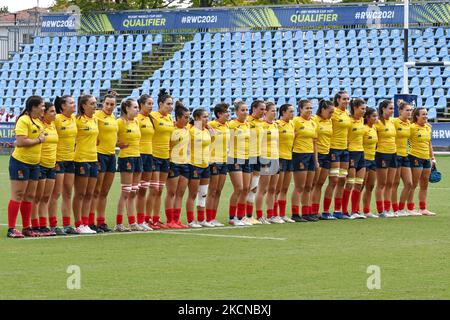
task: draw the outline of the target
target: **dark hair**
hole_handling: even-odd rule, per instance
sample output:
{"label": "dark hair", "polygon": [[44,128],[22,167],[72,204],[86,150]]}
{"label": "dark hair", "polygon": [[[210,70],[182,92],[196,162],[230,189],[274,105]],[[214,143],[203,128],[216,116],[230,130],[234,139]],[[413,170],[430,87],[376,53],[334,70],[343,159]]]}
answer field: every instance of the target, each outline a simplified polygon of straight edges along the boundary
{"label": "dark hair", "polygon": [[62,105],[66,104],[68,99],[73,97],[70,95],[64,95],[60,97],[58,96],[54,99],[54,103],[55,107],[57,113],[60,114],[63,112],[62,107]]}
{"label": "dark hair", "polygon": [[175,119],[177,120],[182,117],[185,112],[189,112],[189,109],[186,107],[184,105],[181,101],[177,100],[175,104]]}
{"label": "dark hair", "polygon": [[131,106],[132,102],[135,102],[135,100],[131,98],[130,98],[123,100],[121,103],[121,115],[127,115],[127,111],[126,109]]}
{"label": "dark hair", "polygon": [[225,103],[219,103],[214,107],[213,112],[216,118],[219,118],[219,114],[224,113],[229,109],[229,104]]}
{"label": "dark hair", "polygon": [[257,100],[253,101],[250,107],[250,114],[252,114],[254,109],[255,108],[256,108],[261,104],[265,104],[265,102],[261,100]]}
{"label": "dark hair", "polygon": [[203,113],[207,111],[206,110],[202,108],[198,108],[193,111],[192,118],[190,122],[191,125],[195,125],[194,124],[196,120],[197,119],[202,116]]}
{"label": "dark hair", "polygon": [[280,117],[281,119],[284,114],[289,108],[290,107],[292,106],[293,107],[291,104],[283,104],[279,109],[279,119]]}
{"label": "dark hair", "polygon": [[301,111],[307,103],[311,103],[310,100],[306,99],[301,99],[298,104],[298,113],[300,116],[301,112]]}
{"label": "dark hair", "polygon": [[45,102],[45,112],[48,112],[50,108],[54,106],[55,105],[51,102]]}
{"label": "dark hair", "polygon": [[347,91],[343,90],[339,91],[339,92],[335,94],[333,102],[334,102],[334,106],[337,107],[338,105],[338,104],[337,100],[340,99],[343,94],[347,94]]}
{"label": "dark hair", "polygon": [[377,112],[378,111],[374,108],[369,107],[368,109],[367,107],[366,113],[364,115],[364,124],[367,124],[369,119],[373,114]]}
{"label": "dark hair", "polygon": [[390,100],[383,100],[379,105],[378,109],[379,119],[383,124],[385,124],[385,120],[383,115],[384,109],[385,109],[393,102]]}
{"label": "dark hair", "polygon": [[413,123],[417,123],[417,120],[420,114],[420,111],[425,110],[427,109],[424,107],[418,107],[414,109],[412,115],[412,121]]}
{"label": "dark hair", "polygon": [[89,94],[83,94],[85,95],[80,95],[78,99],[78,115],[76,116],[80,117],[84,115],[85,113],[84,106],[89,100],[89,99],[93,98],[93,96]]}
{"label": "dark hair", "polygon": [[359,98],[355,98],[350,101],[350,113],[353,117],[354,115],[354,109],[359,107],[363,105],[365,105],[365,101],[363,99]]}
{"label": "dark hair", "polygon": [[160,103],[164,103],[167,99],[172,98],[170,94],[167,90],[163,88],[164,89],[160,89],[160,91],[158,95],[158,99],[157,101],[159,106]]}
{"label": "dark hair", "polygon": [[141,109],[141,105],[144,105],[147,101],[148,100],[153,97],[151,97],[151,96],[147,94],[144,94],[140,96],[137,101],[139,108],[140,111]]}
{"label": "dark hair", "polygon": [[16,121],[16,124],[20,117],[26,115],[30,116],[30,118],[33,124],[37,126],[40,130],[40,126],[35,123],[31,117],[31,112],[33,108],[39,106],[45,100],[40,96],[29,96],[26,101],[24,110],[21,112]]}
{"label": "dark hair", "polygon": [[316,115],[321,116],[321,114],[324,109],[328,109],[329,107],[333,106],[333,102],[329,100],[322,99],[321,101],[320,99],[319,105],[317,110]]}
{"label": "dark hair", "polygon": [[111,90],[110,89],[104,97],[103,100],[104,101],[109,98],[112,99],[116,99],[117,93],[116,91]]}

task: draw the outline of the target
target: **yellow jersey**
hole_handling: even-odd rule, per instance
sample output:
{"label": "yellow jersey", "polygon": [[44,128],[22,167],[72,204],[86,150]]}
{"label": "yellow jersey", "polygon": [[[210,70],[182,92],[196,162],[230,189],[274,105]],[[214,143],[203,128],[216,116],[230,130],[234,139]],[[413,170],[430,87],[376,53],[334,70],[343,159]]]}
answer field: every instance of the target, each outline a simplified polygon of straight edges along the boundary
{"label": "yellow jersey", "polygon": [[211,136],[207,128],[201,130],[193,126],[190,130],[190,164],[194,166],[202,168],[206,168],[209,166],[210,156],[210,150],[209,148],[211,144]]}
{"label": "yellow jersey", "polygon": [[254,158],[252,157],[257,157],[261,155],[261,129],[264,125],[265,121],[261,119],[257,119],[251,116],[248,116],[247,121],[249,125],[250,129],[249,151],[249,157]]}
{"label": "yellow jersey", "polygon": [[120,149],[119,158],[136,157],[140,157],[140,145],[141,133],[137,119],[129,120],[125,119],[121,117],[117,120],[118,128],[118,142],[124,143],[128,145],[126,148]]}
{"label": "yellow jersey", "polygon": [[408,144],[408,140],[410,136],[410,128],[411,124],[409,120],[405,122],[403,121],[399,118],[394,118],[393,120],[396,130],[396,143],[397,155],[399,156],[406,157],[408,153],[407,150]]}
{"label": "yellow jersey", "polygon": [[40,165],[46,168],[55,168],[56,164],[56,157],[58,141],[58,134],[54,122],[48,124],[44,122],[41,122],[44,132],[45,136],[45,140],[42,144],[40,163]]}
{"label": "yellow jersey", "polygon": [[365,129],[364,134],[363,140],[364,152],[364,156],[366,160],[375,160],[375,155],[376,147],[378,140],[377,132],[374,126],[372,127],[367,126],[369,125],[365,125],[364,128]]}
{"label": "yellow jersey", "polygon": [[117,137],[118,129],[117,121],[113,114],[108,115],[101,110],[95,112],[94,116],[97,120],[98,128],[99,132],[98,139],[97,152],[101,154],[107,155],[111,155],[115,154],[115,149],[117,141]]}
{"label": "yellow jersey", "polygon": [[214,132],[211,137],[211,144],[210,148],[211,152],[210,163],[227,163],[227,153],[228,145],[230,137],[230,131],[228,127],[228,123],[227,122],[223,124],[216,120],[212,120],[208,124],[212,129],[213,127]]}
{"label": "yellow jersey", "polygon": [[422,126],[416,123],[412,123],[410,127],[410,141],[411,149],[409,154],[415,157],[422,159],[430,159],[430,144],[432,131],[432,127],[428,123]]}
{"label": "yellow jersey", "polygon": [[385,120],[385,125],[382,121],[378,121],[374,126],[376,128],[378,137],[378,142],[376,152],[384,153],[389,154],[396,153],[396,141],[395,143],[396,135],[396,131],[395,126],[392,119],[387,119],[389,120]]}
{"label": "yellow jersey", "polygon": [[245,159],[243,160],[249,159],[249,148],[250,132],[250,128],[249,124],[245,121],[246,122],[241,122],[237,119],[235,119],[230,121],[228,125],[230,130],[230,149],[229,156],[235,159]]}
{"label": "yellow jersey", "polygon": [[298,116],[293,119],[295,134],[293,152],[298,153],[314,153],[314,141],[317,137],[317,133],[316,124],[312,119],[308,120]]}
{"label": "yellow jersey", "polygon": [[333,133],[331,140],[330,148],[340,150],[344,150],[348,148],[348,130],[351,125],[351,119],[349,114],[347,110],[342,110],[338,108],[335,108],[331,119],[332,123]]}
{"label": "yellow jersey", "polygon": [[190,139],[189,130],[186,128],[175,128],[171,135],[170,146],[170,162],[177,164],[188,164],[189,160],[188,159],[188,151]]}
{"label": "yellow jersey", "polygon": [[261,142],[262,140],[261,149],[261,157],[267,159],[279,159],[279,131],[278,126],[276,122],[271,123],[265,122],[261,128]]}
{"label": "yellow jersey", "polygon": [[57,148],[56,162],[65,161],[73,161],[75,153],[75,145],[78,129],[77,130],[76,117],[73,113],[70,118],[62,114],[57,114],[55,120],[55,125],[59,138]]}
{"label": "yellow jersey", "polygon": [[137,120],[139,124],[141,134],[140,147],[140,153],[143,154],[152,155],[153,153],[152,142],[155,130],[152,124],[149,116],[145,116],[141,114],[138,114],[137,119]]}
{"label": "yellow jersey", "polygon": [[90,118],[85,115],[76,118],[77,132],[75,151],[74,160],[76,162],[98,162],[97,149],[97,140],[99,131],[98,130],[97,121],[94,117]]}
{"label": "yellow jersey", "polygon": [[292,153],[295,133],[293,121],[286,122],[280,119],[277,123],[279,134],[279,157],[283,159],[290,160],[292,159]]}
{"label": "yellow jersey", "polygon": [[363,141],[363,137],[365,133],[365,129],[364,122],[363,118],[357,120],[353,118],[351,118],[351,125],[348,130],[348,150],[351,151],[364,151]]}
{"label": "yellow jersey", "polygon": [[323,119],[319,116],[315,115],[313,118],[317,126],[317,149],[318,153],[326,155],[329,154],[330,150],[331,142],[331,138],[333,134],[333,127],[332,120],[330,119]]}
{"label": "yellow jersey", "polygon": [[172,133],[175,129],[173,120],[170,114],[163,116],[160,112],[156,111],[150,114],[154,128],[154,133],[152,141],[152,146],[153,156],[162,159],[170,159],[170,145],[171,137]]}
{"label": "yellow jersey", "polygon": [[[24,136],[30,139],[38,139],[39,135],[44,129],[41,122],[37,118],[32,120],[30,116],[24,115],[19,118],[17,122],[14,130],[16,136]],[[16,146],[12,155],[14,159],[27,164],[34,165],[39,164],[41,156],[41,152],[42,144],[38,143],[38,144],[32,146],[22,147]]]}

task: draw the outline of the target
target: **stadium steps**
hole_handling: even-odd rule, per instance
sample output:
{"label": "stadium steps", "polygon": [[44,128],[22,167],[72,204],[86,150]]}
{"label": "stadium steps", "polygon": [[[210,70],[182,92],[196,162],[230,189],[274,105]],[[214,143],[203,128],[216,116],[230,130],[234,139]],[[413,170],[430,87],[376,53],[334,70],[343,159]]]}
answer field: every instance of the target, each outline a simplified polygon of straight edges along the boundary
{"label": "stadium steps", "polygon": [[[133,63],[131,70],[125,73],[122,73],[122,78],[111,83],[111,90],[117,91],[117,97],[118,101],[130,96],[133,90],[134,89],[141,86],[144,81],[152,76],[155,71],[161,69],[165,61],[170,59],[173,57],[174,53],[182,49],[185,41],[189,41],[194,37],[191,35],[167,35],[163,37],[163,42],[159,45],[153,51],[148,54],[144,55],[141,61]],[[101,90],[100,95],[104,96],[108,90]]]}

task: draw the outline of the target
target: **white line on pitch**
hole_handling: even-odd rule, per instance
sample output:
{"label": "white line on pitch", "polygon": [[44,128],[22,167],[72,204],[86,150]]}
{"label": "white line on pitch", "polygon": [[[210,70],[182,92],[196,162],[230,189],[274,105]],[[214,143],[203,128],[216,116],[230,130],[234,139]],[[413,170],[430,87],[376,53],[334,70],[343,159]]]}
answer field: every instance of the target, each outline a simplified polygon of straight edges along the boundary
{"label": "white line on pitch", "polygon": [[229,235],[211,234],[197,233],[191,233],[171,232],[162,232],[160,233],[169,234],[175,234],[182,235],[180,234],[187,235],[198,236],[217,237],[232,238],[245,239],[249,239],[268,240],[276,240],[283,241],[288,240],[287,238],[283,238],[265,237],[245,236],[231,235]]}

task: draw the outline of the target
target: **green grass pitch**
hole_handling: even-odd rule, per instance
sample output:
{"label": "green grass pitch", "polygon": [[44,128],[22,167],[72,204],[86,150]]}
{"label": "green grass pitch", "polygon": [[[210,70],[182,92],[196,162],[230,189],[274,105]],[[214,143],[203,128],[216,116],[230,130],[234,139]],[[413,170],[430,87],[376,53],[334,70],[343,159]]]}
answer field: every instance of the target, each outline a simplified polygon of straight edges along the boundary
{"label": "green grass pitch", "polygon": [[[449,259],[450,255],[450,208],[449,193],[450,157],[438,157],[438,165],[444,179],[438,184],[430,185],[428,201],[430,210],[438,213],[437,217],[411,217],[383,220],[325,221],[310,223],[199,230],[84,236],[73,238],[51,238],[16,240],[6,238],[7,204],[9,199],[8,156],[0,156],[0,198],[2,204],[0,218],[0,272],[1,282],[0,299],[328,299],[450,299]],[[67,286],[68,277],[67,268],[72,265],[79,266],[81,272],[80,289],[69,290]],[[110,226],[114,225],[116,203],[119,190],[119,180],[117,176],[110,197],[107,220]],[[380,266],[381,289],[368,289],[367,282],[371,274],[366,271],[370,265]],[[228,181],[221,204],[219,218],[225,223],[231,185]]]}

